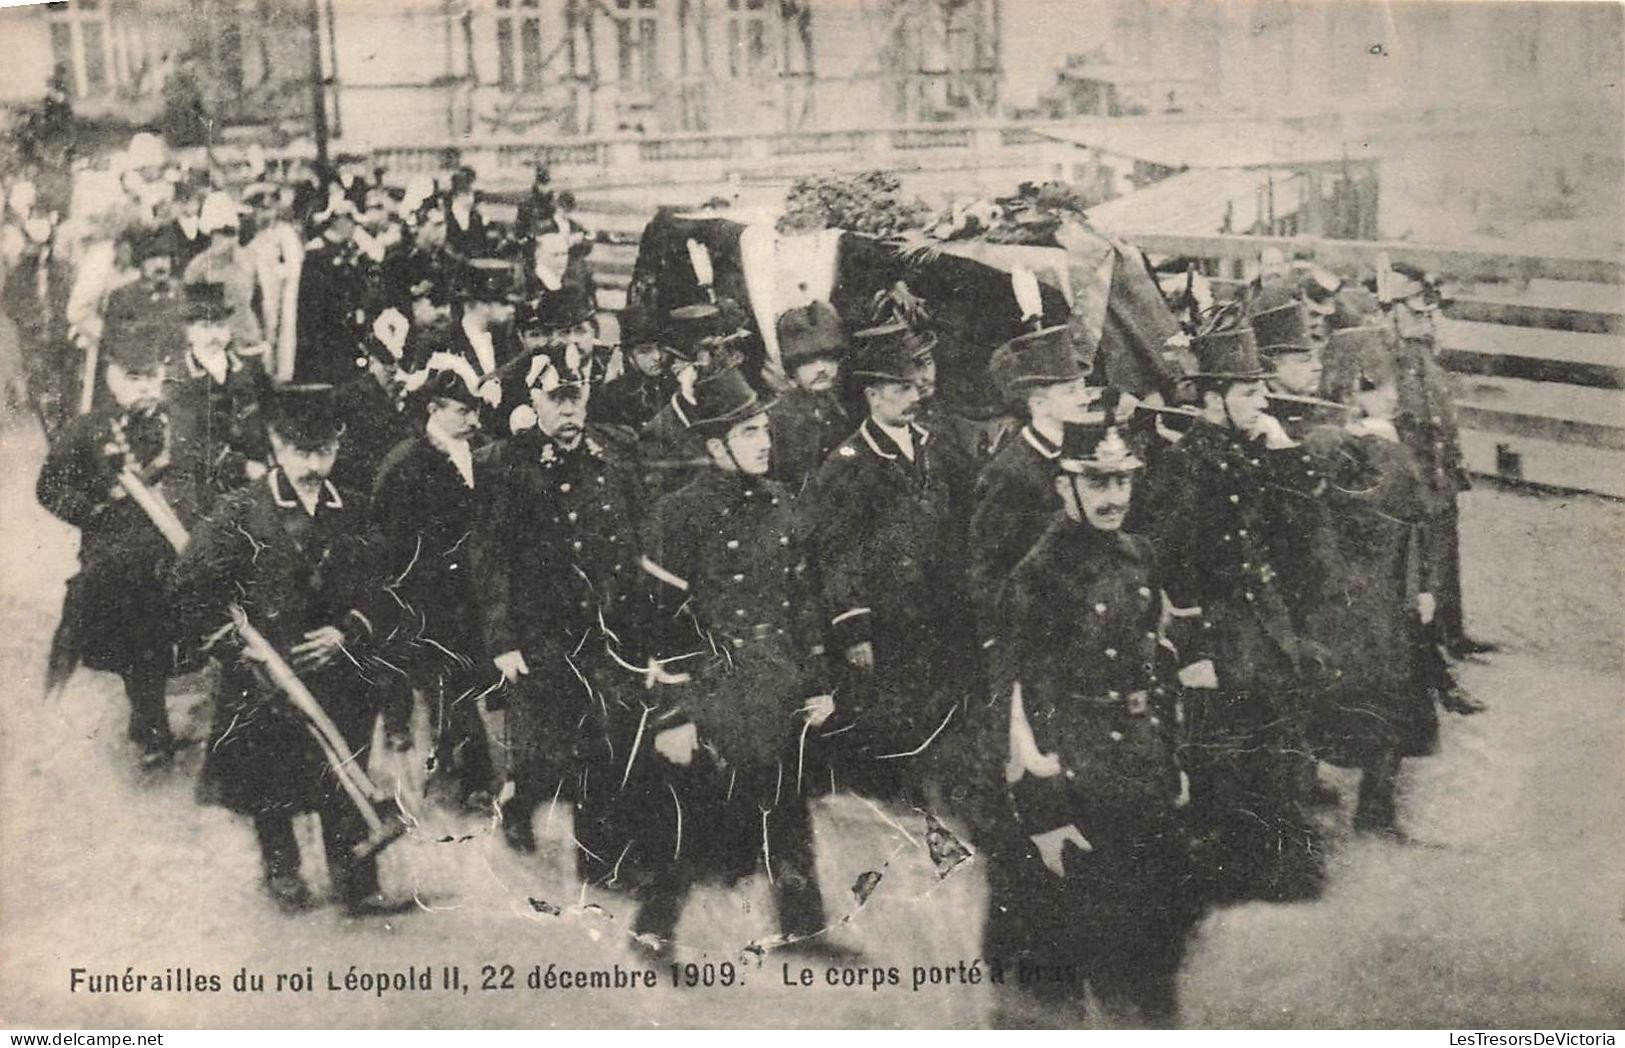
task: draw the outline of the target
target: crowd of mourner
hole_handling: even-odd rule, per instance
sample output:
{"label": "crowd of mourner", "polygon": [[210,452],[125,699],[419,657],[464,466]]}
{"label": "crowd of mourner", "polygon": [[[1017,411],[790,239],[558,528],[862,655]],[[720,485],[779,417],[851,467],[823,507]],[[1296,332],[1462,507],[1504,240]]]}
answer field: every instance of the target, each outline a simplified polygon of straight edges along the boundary
{"label": "crowd of mourner", "polygon": [[[981,856],[990,888],[983,956],[1049,973],[1019,991],[1040,1007],[1076,1002],[1087,984],[1103,1007],[1159,1024],[1177,1020],[1175,980],[1192,928],[1217,903],[1315,899],[1340,799],[1321,764],[1359,770],[1352,829],[1405,843],[1398,803],[1402,761],[1436,751],[1440,710],[1481,709],[1453,680],[1452,662],[1490,649],[1463,632],[1456,501],[1467,482],[1433,330],[1442,290],[1429,274],[1395,269],[1372,283],[1274,256],[1223,306],[1190,309],[1176,347],[1193,365],[1172,396],[1137,397],[1107,385],[1079,325],[1033,323],[993,351],[986,378],[1008,408],[997,420],[967,420],[936,396],[938,332],[916,312],[846,317],[817,301],[779,315],[771,373],[747,312],[712,293],[661,311],[632,302],[605,343],[588,259],[594,240],[541,169],[510,223],[488,219],[471,169],[392,184],[364,158],[185,163],[143,134],[53,206],[21,175],[5,186],[3,313],[17,329],[7,393],[49,436],[38,501],[80,533],[79,559],[49,658],[53,693],[79,664],[123,678],[135,759],[156,775],[183,744],[205,742],[198,794],[252,823],[269,898],[290,912],[318,905],[301,867],[293,816],[317,813],[335,902],[356,917],[402,913],[412,903],[379,881],[376,851],[390,836],[388,804],[360,770],[376,744],[421,759],[436,802],[488,815],[515,852],[534,854],[542,809],[570,811],[579,878],[635,898],[631,949],[665,956],[692,886],[765,874],[773,887],[779,948],[838,956],[815,867],[812,801],[839,791],[928,818],[934,860]],[[176,739],[164,704],[170,679],[207,667],[214,711],[207,740]]]}

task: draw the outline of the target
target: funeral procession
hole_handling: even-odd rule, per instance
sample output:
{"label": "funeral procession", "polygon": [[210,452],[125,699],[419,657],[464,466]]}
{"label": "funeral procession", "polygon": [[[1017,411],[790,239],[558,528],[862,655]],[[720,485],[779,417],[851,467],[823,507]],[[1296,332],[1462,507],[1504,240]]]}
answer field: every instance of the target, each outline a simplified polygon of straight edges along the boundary
{"label": "funeral procession", "polygon": [[1619,6],[942,0],[301,2],[136,4],[73,0],[0,12],[22,55],[0,102],[0,341],[5,729],[0,734],[0,1018],[34,1027],[1605,1027],[1625,1025],[1624,631],[1625,325]]}

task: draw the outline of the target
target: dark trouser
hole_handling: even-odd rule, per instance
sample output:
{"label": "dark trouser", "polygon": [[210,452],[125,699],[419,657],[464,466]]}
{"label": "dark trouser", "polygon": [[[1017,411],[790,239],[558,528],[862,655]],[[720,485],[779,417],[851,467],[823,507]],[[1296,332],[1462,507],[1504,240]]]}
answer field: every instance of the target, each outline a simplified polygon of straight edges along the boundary
{"label": "dark trouser", "polygon": [[437,772],[457,774],[464,795],[482,790],[493,791],[497,788],[488,735],[477,705],[478,691],[454,677],[449,679],[443,677],[431,683],[426,691],[431,700],[435,768]]}
{"label": "dark trouser", "polygon": [[1435,603],[1435,619],[1444,643],[1448,646],[1454,645],[1465,636],[1461,580],[1461,562],[1459,536],[1460,520],[1458,496],[1451,496],[1447,509],[1434,518],[1427,526],[1431,532],[1428,541],[1434,562],[1432,573],[1438,590],[1434,593]]}
{"label": "dark trouser", "polygon": [[169,665],[168,652],[161,652],[142,655],[136,663],[121,674],[131,710],[128,737],[147,751],[166,750],[174,744],[166,709],[166,689]]}
{"label": "dark trouser", "polygon": [[1220,691],[1204,693],[1189,710],[1189,737],[1180,759],[1190,778],[1193,811],[1204,838],[1198,865],[1214,880],[1214,892],[1221,898],[1297,899],[1316,895],[1324,873],[1320,836],[1302,805],[1306,743],[1300,719],[1293,711],[1272,717],[1258,695]]}
{"label": "dark trouser", "polygon": [[[318,812],[324,846],[334,895],[341,903],[359,900],[379,890],[376,859],[356,860],[350,850],[367,837],[367,827],[360,814],[346,796],[331,795]],[[300,855],[290,815],[282,812],[266,812],[254,816],[254,824],[261,851],[263,869],[266,877],[297,875],[300,865]]]}
{"label": "dark trouser", "polygon": [[[815,863],[810,813],[806,800],[797,796],[784,796],[767,816],[767,859],[780,932],[791,940],[819,934],[827,925]],[[688,864],[671,863],[654,876],[633,924],[634,934],[649,934],[663,941],[671,940],[691,890],[705,872]]]}
{"label": "dark trouser", "polygon": [[1401,758],[1396,749],[1390,746],[1371,754],[1362,763],[1362,772],[1353,824],[1359,829],[1394,829],[1397,825],[1397,784]]}

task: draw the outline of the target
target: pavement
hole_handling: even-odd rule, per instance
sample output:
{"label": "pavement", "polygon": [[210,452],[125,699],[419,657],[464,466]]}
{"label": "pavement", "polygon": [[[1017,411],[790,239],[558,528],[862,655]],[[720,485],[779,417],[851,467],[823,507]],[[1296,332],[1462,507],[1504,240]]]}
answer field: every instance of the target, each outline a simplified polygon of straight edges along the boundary
{"label": "pavement", "polygon": [[[985,891],[979,857],[939,879],[925,851],[923,818],[844,796],[820,803],[815,822],[832,942],[861,952],[849,971],[897,968],[900,986],[827,985],[825,964],[757,942],[774,930],[766,884],[698,894],[679,927],[676,978],[702,985],[674,989],[672,969],[658,968],[656,988],[563,990],[546,983],[548,969],[645,969],[627,942],[628,902],[612,893],[585,892],[571,879],[566,812],[543,824],[541,854],[521,859],[506,848],[489,820],[423,805],[413,832],[383,856],[385,884],[418,895],[419,909],[389,921],[343,921],[330,906],[293,918],[278,913],[260,891],[252,832],[244,822],[191,796],[201,747],[193,744],[169,770],[140,773],[122,733],[126,711],[116,678],[83,670],[56,702],[42,700],[40,678],[66,575],[72,571],[74,534],[38,510],[31,493],[43,446],[33,429],[14,424],[0,443],[0,931],[0,1027],[859,1027],[977,1027],[991,1021],[995,1000],[986,983],[961,985],[958,966],[976,959]],[[1347,829],[1355,777],[1328,770],[1346,803],[1327,817],[1334,849],[1330,885],[1320,901],[1288,905],[1243,904],[1214,911],[1200,927],[1181,983],[1186,1024],[1197,1027],[1618,1027],[1625,1024],[1625,720],[1621,596],[1625,591],[1625,506],[1600,500],[1476,490],[1463,498],[1468,604],[1476,632],[1505,643],[1504,653],[1463,667],[1464,682],[1492,708],[1473,719],[1446,715],[1440,754],[1405,766],[1402,813],[1415,845],[1358,838]],[[220,991],[92,992],[72,980],[75,967],[89,975],[220,976]],[[172,684],[171,717],[182,736],[201,740],[207,727],[206,681],[196,676]],[[384,993],[344,988],[363,973],[420,971],[427,965],[436,988]],[[312,824],[300,825],[311,883],[326,884]],[[868,871],[882,875],[864,903],[850,889]],[[458,966],[463,989],[440,989],[445,966]],[[264,977],[265,990],[232,988],[237,975]]]}

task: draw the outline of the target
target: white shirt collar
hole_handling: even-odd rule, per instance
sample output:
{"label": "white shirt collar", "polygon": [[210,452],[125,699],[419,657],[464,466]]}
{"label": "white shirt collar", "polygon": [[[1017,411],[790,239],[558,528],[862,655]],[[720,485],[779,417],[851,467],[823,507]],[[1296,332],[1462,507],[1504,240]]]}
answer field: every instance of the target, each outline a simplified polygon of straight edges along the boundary
{"label": "white shirt collar", "polygon": [[466,314],[462,319],[462,329],[467,337],[471,347],[474,351],[482,374],[488,374],[495,370],[496,366],[493,334],[488,329],[472,323],[472,317]]}

